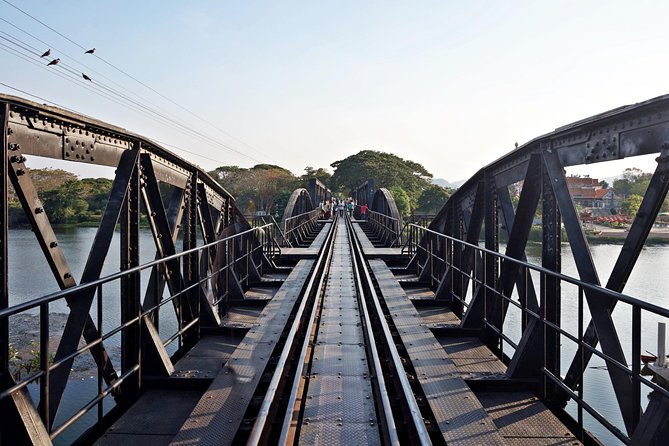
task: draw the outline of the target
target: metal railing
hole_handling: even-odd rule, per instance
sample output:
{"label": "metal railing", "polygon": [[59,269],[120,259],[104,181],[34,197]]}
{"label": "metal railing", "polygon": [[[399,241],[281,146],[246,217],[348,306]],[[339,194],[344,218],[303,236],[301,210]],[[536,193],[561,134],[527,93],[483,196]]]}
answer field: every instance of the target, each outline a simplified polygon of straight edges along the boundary
{"label": "metal railing", "polygon": [[372,227],[377,237],[387,246],[397,246],[402,244],[402,237],[399,219],[378,212],[369,210],[367,212],[367,221]]}
{"label": "metal railing", "polygon": [[[39,416],[51,439],[58,437],[90,411],[97,408],[97,417],[93,424],[102,430],[104,414],[109,410],[109,396],[113,396],[117,403],[129,393],[120,386],[134,385],[129,394],[139,395],[143,370],[151,358],[145,346],[154,341],[142,330],[149,324],[160,336],[158,349],[165,349],[176,341],[179,347],[170,349],[180,355],[186,336],[198,338],[206,301],[214,311],[223,309],[223,304],[232,293],[231,276],[243,287],[248,286],[254,275],[262,274],[263,256],[270,258],[280,251],[274,240],[275,226],[269,225],[250,229],[215,242],[109,275],[99,279],[11,306],[0,311],[0,321],[9,325],[12,317],[39,312],[39,349],[34,361],[40,365],[24,377],[13,363],[10,368],[14,376],[14,384],[0,392],[0,403],[20,392],[30,392],[39,399]],[[123,357],[122,370],[111,382],[104,382],[102,366],[98,366],[96,395],[76,409],[57,425],[49,419],[50,379],[54,372],[84,354],[98,352],[102,356],[104,343],[112,347],[122,347],[109,349],[112,362],[116,362],[118,353]],[[84,296],[87,292],[95,297],[91,313],[99,336],[91,342],[82,342],[74,354],[54,360],[50,355],[50,307],[69,298]],[[124,318],[118,305],[119,291],[114,285],[123,285],[123,280],[130,278],[139,281],[136,291],[153,290],[158,295],[144,300],[135,314]],[[183,287],[163,297],[164,287],[170,276],[178,275],[196,257],[199,271],[195,280],[188,283],[183,280]],[[138,352],[133,363],[127,363],[128,357],[123,351],[124,341],[118,342],[118,336],[128,336],[135,333]],[[170,304],[174,306],[175,320],[161,320],[166,314],[160,310]],[[109,318],[122,319],[120,324],[107,329]],[[193,318],[185,319],[185,314],[192,314]],[[222,286],[215,286],[217,279]],[[108,314],[118,310],[119,314]]]}
{"label": "metal railing", "polygon": [[[633,387],[631,407],[640,407],[629,432],[634,432],[641,418],[642,395],[655,391],[658,398],[669,398],[669,391],[642,375],[640,363],[642,336],[642,320],[657,322],[669,322],[669,309],[665,308],[552,271],[537,265],[519,260],[416,225],[411,225],[409,232],[408,251],[419,259],[416,263],[418,275],[427,279],[432,287],[438,287],[446,276],[450,275],[450,288],[444,291],[466,309],[472,304],[475,294],[481,291],[484,300],[483,315],[479,328],[496,339],[497,354],[504,357],[506,345],[515,352],[519,347],[508,331],[513,330],[508,325],[505,329],[508,308],[514,307],[520,310],[521,318],[517,323],[521,324],[523,332],[532,320],[540,322],[544,341],[542,348],[542,364],[539,371],[542,381],[542,397],[547,398],[551,392],[564,392],[573,402],[577,425],[583,441],[585,434],[583,422],[585,412],[626,445],[633,443],[631,435],[595,407],[599,394],[590,399],[585,397],[586,384],[582,373],[575,386],[568,386],[560,372],[560,366],[551,365],[546,353],[546,339],[558,340],[558,357],[560,348],[574,351],[576,361],[582,368],[585,354],[590,354],[604,362],[606,368],[616,370],[628,376]],[[627,307],[628,312],[623,308],[616,314],[624,314],[631,332],[631,365],[619,362],[583,340],[589,311],[584,298],[589,295],[601,299],[610,299]],[[520,268],[517,283],[523,283],[525,288],[506,295],[501,291],[497,278],[486,277],[492,269],[499,271],[505,262],[510,262]],[[539,306],[527,306],[527,299],[520,299],[521,293],[527,296],[533,280],[538,280],[544,288],[548,282],[564,284],[558,297],[542,291]],[[574,308],[573,315],[562,322],[549,319],[546,311],[548,299],[561,299],[562,304]],[[473,271],[462,270],[466,248],[477,259],[471,263]],[[619,325],[624,321],[618,318],[615,323]]]}
{"label": "metal railing", "polygon": [[285,218],[284,223],[283,234],[286,241],[292,245],[299,245],[305,241],[310,233],[314,231],[318,223],[317,222],[321,212],[318,208],[295,216]]}

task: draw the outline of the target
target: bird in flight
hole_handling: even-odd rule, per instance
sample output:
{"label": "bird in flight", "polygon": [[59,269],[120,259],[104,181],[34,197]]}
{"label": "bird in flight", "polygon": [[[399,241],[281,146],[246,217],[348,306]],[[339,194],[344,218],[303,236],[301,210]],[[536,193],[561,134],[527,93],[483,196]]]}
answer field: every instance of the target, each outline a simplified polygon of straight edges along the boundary
{"label": "bird in flight", "polygon": [[85,54],[93,54],[95,52],[96,48],[92,48],[86,51],[85,50]]}
{"label": "bird in flight", "polygon": [[49,56],[51,54],[51,50],[50,48],[39,57],[43,58]]}
{"label": "bird in flight", "polygon": [[60,63],[60,59],[58,58],[56,59],[55,59],[48,63],[47,66],[56,65],[59,63]]}
{"label": "bird in flight", "polygon": [[82,73],[82,76],[84,79],[92,82],[92,79],[84,73]]}

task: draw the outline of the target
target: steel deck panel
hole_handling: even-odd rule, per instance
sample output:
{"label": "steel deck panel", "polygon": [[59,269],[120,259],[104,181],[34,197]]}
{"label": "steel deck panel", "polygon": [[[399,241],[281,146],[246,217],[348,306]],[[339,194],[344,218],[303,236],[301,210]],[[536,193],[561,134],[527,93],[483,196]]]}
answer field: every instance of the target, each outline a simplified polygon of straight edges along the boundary
{"label": "steel deck panel", "polygon": [[196,444],[211,445],[230,444],[240,425],[246,410],[278,339],[278,335],[285,326],[290,312],[297,301],[314,263],[312,260],[302,260],[297,264],[275,296],[264,308],[259,319],[264,321],[248,332],[198,403],[171,443],[173,445],[185,445]]}
{"label": "steel deck panel", "polygon": [[230,336],[204,336],[198,342],[188,353],[175,364],[174,371],[171,376],[181,378],[213,378],[220,370],[242,340],[241,336],[236,337]]}
{"label": "steel deck panel", "polygon": [[321,344],[315,346],[311,371],[311,375],[350,376],[366,376],[369,372],[365,349],[362,345],[341,344]]}
{"label": "steel deck panel", "polygon": [[307,445],[358,444],[380,444],[380,439],[374,405],[365,348],[363,344],[363,335],[349,247],[349,240],[344,221],[340,219],[334,241],[334,250],[323,300],[318,336],[314,347],[304,406],[304,416],[300,428],[299,443]]}
{"label": "steel deck panel", "polygon": [[370,260],[370,265],[379,285],[382,295],[389,309],[421,386],[445,441],[449,444],[467,445],[490,444],[505,444],[492,420],[464,380],[458,376],[457,368],[432,333],[421,326],[422,320],[401,286],[383,261],[379,260]]}
{"label": "steel deck panel", "polygon": [[422,323],[432,328],[459,326],[460,324],[460,320],[450,308],[446,307],[424,307],[416,309],[422,320]]}
{"label": "steel deck panel", "polygon": [[480,392],[477,396],[492,418],[507,442],[514,444],[568,444],[572,445],[580,443],[542,402],[529,392]]}
{"label": "steel deck panel", "polygon": [[191,391],[149,390],[118,420],[117,420],[94,445],[98,446],[125,445],[132,444],[133,439],[141,439],[142,445],[167,445],[172,439],[197,403],[202,395],[202,391]]}
{"label": "steel deck panel", "polygon": [[497,377],[501,379],[506,378],[506,367],[480,339],[471,337],[437,337],[438,340],[454,363],[461,374],[468,379]]}
{"label": "steel deck panel", "polygon": [[312,242],[309,247],[311,248],[315,248],[320,249],[324,242],[331,227],[332,224],[333,223],[329,222],[324,224],[318,234]]}

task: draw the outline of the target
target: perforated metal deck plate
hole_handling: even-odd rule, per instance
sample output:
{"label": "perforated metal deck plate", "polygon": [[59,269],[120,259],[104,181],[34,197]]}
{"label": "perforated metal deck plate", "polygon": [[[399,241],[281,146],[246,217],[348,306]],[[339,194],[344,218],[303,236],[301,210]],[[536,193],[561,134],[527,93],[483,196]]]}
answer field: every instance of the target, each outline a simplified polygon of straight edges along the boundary
{"label": "perforated metal deck plate", "polygon": [[266,304],[259,318],[264,321],[249,331],[193,410],[171,443],[173,445],[213,445],[230,444],[238,429],[250,401],[275,346],[278,335],[286,324],[290,311],[297,301],[314,263],[312,260],[300,260],[273,299]]}
{"label": "perforated metal deck plate", "polygon": [[449,444],[468,445],[491,444],[505,444],[492,420],[485,411],[475,395],[459,375],[453,362],[431,332],[421,325],[422,320],[404,291],[384,262],[380,260],[370,260],[370,265],[380,287],[382,296],[388,307],[421,386],[445,441]]}

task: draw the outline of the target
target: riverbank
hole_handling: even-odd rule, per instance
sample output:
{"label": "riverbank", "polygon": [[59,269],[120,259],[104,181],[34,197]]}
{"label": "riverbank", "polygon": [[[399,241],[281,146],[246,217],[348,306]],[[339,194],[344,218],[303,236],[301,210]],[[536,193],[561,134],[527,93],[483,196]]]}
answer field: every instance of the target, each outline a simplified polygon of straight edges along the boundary
{"label": "riverbank", "polygon": [[[35,367],[39,367],[40,315],[23,313],[10,318],[9,331],[9,337],[11,349],[10,367],[15,371],[20,370],[23,376],[34,373]],[[49,358],[53,357],[60,342],[68,315],[61,313],[49,313]],[[96,364],[90,354],[81,354],[73,364],[70,379],[85,379],[96,374]]]}
{"label": "riverbank", "polygon": [[[597,225],[590,225],[587,237],[589,241],[599,243],[623,243],[629,232],[625,229],[612,228],[607,226]],[[669,244],[669,228],[665,227],[653,227],[650,232],[647,241],[648,244]]]}

